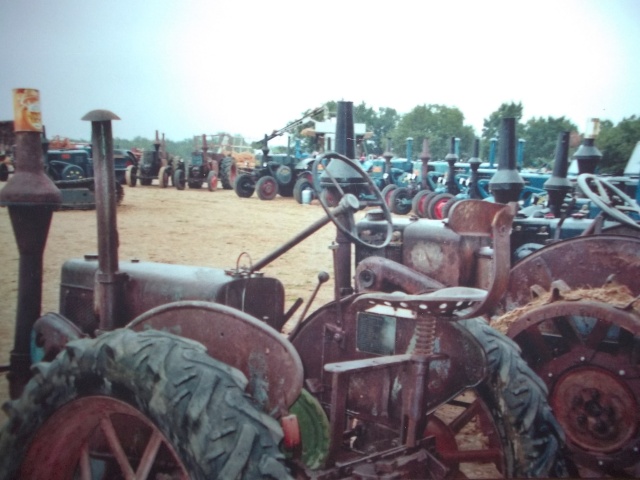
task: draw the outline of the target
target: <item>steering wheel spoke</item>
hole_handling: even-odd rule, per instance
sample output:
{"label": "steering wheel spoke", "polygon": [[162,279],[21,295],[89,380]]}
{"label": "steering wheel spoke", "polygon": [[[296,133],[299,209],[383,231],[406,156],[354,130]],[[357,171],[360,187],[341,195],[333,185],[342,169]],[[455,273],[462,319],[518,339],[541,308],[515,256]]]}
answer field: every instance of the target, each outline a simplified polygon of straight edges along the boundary
{"label": "steering wheel spoke", "polygon": [[[314,162],[312,168],[313,184],[317,197],[330,220],[353,242],[365,247],[376,249],[383,248],[389,244],[393,231],[393,225],[390,211],[380,191],[372,180],[358,163],[344,156],[334,152],[330,152],[320,155]],[[379,244],[370,243],[359,236],[354,214],[358,211],[369,206],[381,207],[386,224],[387,230],[384,241]],[[341,184],[329,168],[332,162],[344,162],[363,180],[346,185]],[[324,169],[320,171],[320,165],[324,165]],[[324,186],[320,178],[321,174],[324,181]],[[366,189],[368,195],[362,195]]]}
{"label": "steering wheel spoke", "polygon": [[579,187],[586,196],[609,217],[621,223],[636,229],[640,229],[640,225],[628,214],[634,214],[640,217],[640,208],[635,200],[630,197],[621,190],[606,180],[591,174],[580,174],[577,180]]}

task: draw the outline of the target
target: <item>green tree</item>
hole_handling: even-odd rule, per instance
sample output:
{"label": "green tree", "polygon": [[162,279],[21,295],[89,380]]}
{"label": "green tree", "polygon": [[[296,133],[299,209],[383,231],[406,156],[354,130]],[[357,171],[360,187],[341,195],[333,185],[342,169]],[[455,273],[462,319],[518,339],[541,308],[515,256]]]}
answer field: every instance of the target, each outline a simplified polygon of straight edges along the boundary
{"label": "green tree", "polygon": [[399,156],[404,156],[406,151],[406,139],[409,137],[413,138],[413,155],[415,159],[419,158],[424,138],[428,138],[431,160],[442,160],[450,152],[451,138],[456,137],[460,138],[460,158],[468,158],[472,152],[475,135],[472,127],[464,124],[464,116],[458,108],[434,104],[417,106],[411,111],[403,116],[391,134],[394,152]]}
{"label": "green tree", "polygon": [[523,166],[538,168],[551,166],[554,160],[557,141],[559,134],[566,131],[572,132],[577,131],[577,127],[569,120],[563,116],[558,118],[548,117],[531,118],[525,123],[522,137],[525,141],[524,158]]}
{"label": "green tree", "polygon": [[602,153],[602,159],[599,166],[600,173],[608,173],[616,175],[621,175],[638,141],[640,141],[640,118],[634,115],[624,119],[614,126],[611,122],[601,122],[601,133],[596,140],[596,145]]}

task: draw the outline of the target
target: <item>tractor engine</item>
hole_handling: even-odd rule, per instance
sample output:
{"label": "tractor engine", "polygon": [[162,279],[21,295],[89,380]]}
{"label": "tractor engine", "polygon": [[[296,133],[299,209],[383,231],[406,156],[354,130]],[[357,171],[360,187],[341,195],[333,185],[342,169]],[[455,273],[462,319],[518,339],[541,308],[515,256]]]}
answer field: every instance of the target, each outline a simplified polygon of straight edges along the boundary
{"label": "tractor engine", "polygon": [[[258,274],[242,275],[222,269],[133,261],[120,263],[119,273],[125,278],[121,285],[123,300],[116,327],[121,327],[141,314],[155,307],[169,303],[184,300],[203,300],[226,305],[245,312],[279,330],[285,322],[284,309],[284,288],[279,280]],[[81,259],[73,259],[65,262],[62,269],[60,291],[60,313],[71,321],[86,333],[93,332],[98,326],[99,319],[96,315],[94,305],[95,278],[98,267],[98,260],[96,255],[88,255]]]}
{"label": "tractor engine", "polygon": [[[400,290],[414,293],[443,286],[465,286],[483,288],[488,285],[489,268],[492,252],[489,238],[478,236],[460,235],[450,228],[445,221],[411,218],[394,218],[394,231],[391,243],[381,250],[356,246],[356,286],[358,290],[366,290],[374,288],[387,292]],[[374,210],[357,224],[358,234],[372,244],[384,237],[386,226],[381,214]],[[381,260],[380,257],[394,262]]]}

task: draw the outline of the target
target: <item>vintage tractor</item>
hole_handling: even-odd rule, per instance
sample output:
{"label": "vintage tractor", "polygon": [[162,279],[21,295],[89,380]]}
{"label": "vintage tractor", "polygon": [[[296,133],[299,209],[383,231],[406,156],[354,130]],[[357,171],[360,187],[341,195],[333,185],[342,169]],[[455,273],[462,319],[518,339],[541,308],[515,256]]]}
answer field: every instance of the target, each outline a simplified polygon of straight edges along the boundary
{"label": "vintage tractor", "polygon": [[261,200],[272,200],[279,194],[286,197],[295,196],[301,204],[301,191],[311,187],[311,178],[309,174],[310,161],[288,153],[276,154],[271,154],[268,145],[269,141],[290,131],[294,128],[301,125],[307,118],[315,116],[322,112],[324,108],[316,108],[278,130],[274,130],[271,134],[265,135],[262,141],[262,156],[256,159],[256,165],[250,169],[245,168],[240,171],[233,186],[237,195],[242,198],[250,198],[254,191]]}
{"label": "vintage tractor", "polygon": [[[49,313],[37,319],[39,306],[28,294],[39,297],[41,278],[31,272],[41,261],[49,222],[58,197],[51,186],[34,191],[32,200],[26,202],[20,182],[39,168],[30,131],[19,134],[17,172],[0,194],[0,204],[9,208],[21,254],[20,289],[17,326],[9,373],[12,400],[4,408],[10,418],[0,433],[0,478],[22,478],[108,478],[446,478],[459,475],[467,463],[482,463],[490,470],[484,476],[546,477],[566,473],[561,451],[563,436],[546,401],[545,387],[520,358],[516,346],[478,317],[500,298],[506,285],[512,207],[475,201],[459,202],[450,214],[449,238],[480,254],[492,246],[495,254],[477,274],[485,280],[483,288],[447,287],[423,275],[414,275],[415,294],[389,294],[373,290],[353,292],[350,267],[352,243],[368,249],[392,248],[396,240],[389,211],[380,192],[357,163],[338,153],[327,154],[321,181],[339,203],[333,208],[320,197],[326,215],[254,264],[225,269],[137,262],[125,264],[118,262],[110,132],[111,116],[102,111],[85,115],[92,123],[94,148],[97,174],[99,256],[67,261],[62,270],[60,313]],[[293,318],[302,300],[285,310],[283,284],[259,271],[331,221],[338,227],[334,251],[335,300],[308,314],[310,304],[328,275],[323,272],[300,317]],[[354,214],[367,205],[350,192],[369,190],[370,204],[381,209],[386,226],[372,244],[355,230]],[[45,359],[30,368],[32,330]],[[294,321],[288,337],[279,332],[286,321]],[[478,442],[463,445],[470,435]]]}
{"label": "vintage tractor", "polygon": [[[582,194],[600,207],[602,214],[593,220],[573,212],[567,197],[575,188],[566,176],[569,133],[561,135],[554,170],[546,185],[550,200],[548,206],[533,213],[516,212],[511,237],[513,256],[504,260],[511,264],[507,288],[493,313],[493,322],[518,343],[527,362],[538,373],[550,391],[550,402],[567,435],[572,458],[586,476],[635,476],[640,465],[640,386],[640,314],[637,297],[640,293],[640,229],[637,220],[640,210],[637,203],[605,180],[588,173],[579,175],[577,183]],[[487,251],[470,248],[468,238],[453,236],[448,221],[406,218],[394,221],[394,241],[383,249],[375,250],[358,246],[356,250],[356,285],[358,291],[398,291],[413,295],[422,288],[415,278],[426,275],[448,286],[476,286]],[[499,204],[519,200],[524,182],[514,167],[515,141],[513,122],[505,119],[501,136],[500,166],[491,181],[492,191]],[[379,213],[372,212],[355,229],[370,242],[383,236],[386,226]],[[485,201],[488,212],[496,205]],[[449,215],[454,213],[457,203],[452,205]]]}
{"label": "vintage tractor", "polygon": [[173,160],[167,153],[163,134],[161,142],[157,129],[155,135],[154,149],[144,151],[138,165],[129,166],[126,171],[125,176],[127,185],[135,186],[139,179],[141,185],[148,186],[152,184],[153,180],[157,179],[159,187],[167,188],[173,179],[173,170],[174,172]]}
{"label": "vintage tractor", "polygon": [[197,136],[194,140],[195,146],[189,161],[185,163],[182,159],[178,162],[174,175],[174,184],[178,190],[184,190],[186,184],[193,189],[200,189],[205,183],[209,191],[213,191],[217,189],[219,179],[222,183],[224,189],[231,189],[237,173],[236,160],[227,152],[221,149],[219,144],[216,152],[211,151],[207,141],[207,136],[203,134],[199,143]]}

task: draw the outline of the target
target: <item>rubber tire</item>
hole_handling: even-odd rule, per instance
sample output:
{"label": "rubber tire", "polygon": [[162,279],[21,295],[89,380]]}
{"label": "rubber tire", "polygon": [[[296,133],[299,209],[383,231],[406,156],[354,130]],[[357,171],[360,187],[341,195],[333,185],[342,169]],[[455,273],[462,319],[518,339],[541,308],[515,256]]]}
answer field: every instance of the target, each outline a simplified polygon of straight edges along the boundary
{"label": "rubber tire", "polygon": [[[9,421],[0,433],[0,478],[16,478],[34,436],[52,415],[78,398],[105,397],[127,403],[154,424],[171,445],[191,479],[218,478],[289,478],[278,447],[282,434],[281,428],[275,419],[257,410],[244,393],[246,379],[242,373],[210,357],[201,344],[164,332],[152,330],[138,333],[127,329],[118,329],[94,339],[71,341],[53,362],[36,364],[34,377],[25,388],[23,396],[8,406]],[[49,435],[46,453],[58,460],[60,455],[69,455],[70,465],[76,465],[79,452],[60,444],[70,435]],[[47,465],[46,458],[42,451],[35,460]],[[44,479],[52,473],[36,468]],[[70,477],[72,472],[55,472],[63,477],[65,473]]]}
{"label": "rubber tire", "polygon": [[167,169],[167,167],[161,167],[158,174],[158,178],[159,186],[162,188],[167,188],[169,185],[169,181],[170,175]]}
{"label": "rubber tire", "polygon": [[226,157],[221,160],[219,170],[219,174],[220,180],[224,189],[229,190],[234,189],[235,181],[237,177],[237,167],[235,159],[232,157]]}
{"label": "rubber tire", "polygon": [[125,183],[130,187],[135,187],[137,184],[138,179],[137,172],[137,167],[132,165],[131,165],[129,166],[128,166],[125,172]]}
{"label": "rubber tire", "polygon": [[117,206],[121,204],[124,198],[125,192],[124,194],[124,189],[121,183],[117,181],[115,183],[116,199]]}
{"label": "rubber tire", "polygon": [[506,470],[503,475],[508,478],[541,477],[545,478],[569,476],[563,448],[565,440],[563,431],[556,420],[547,401],[548,391],[546,386],[521,357],[519,348],[516,343],[490,326],[479,317],[458,322],[459,326],[469,331],[481,345],[486,354],[488,377],[475,389],[490,410],[505,446]]}
{"label": "rubber tire", "polygon": [[256,192],[258,197],[262,200],[273,200],[277,196],[278,192],[278,184],[275,178],[271,176],[264,176],[259,179],[256,183]]}
{"label": "rubber tire", "polygon": [[180,169],[174,172],[173,177],[173,182],[176,189],[180,190],[184,190],[186,185],[185,178],[185,174],[184,170]]}
{"label": "rubber tire", "polygon": [[389,197],[390,205],[389,205],[391,212],[400,215],[404,215],[408,214],[411,210],[411,204],[410,200],[411,196],[408,188],[404,187],[398,187],[391,192]]}
{"label": "rubber tire", "polygon": [[242,198],[248,198],[252,196],[255,191],[255,184],[253,178],[250,174],[242,174],[237,177],[234,186],[234,190],[237,195]]}
{"label": "rubber tire", "polygon": [[[302,192],[307,189],[313,190],[313,183],[306,175],[302,175],[295,182],[293,191],[293,195],[296,201],[300,204],[302,204]],[[312,197],[312,199],[315,195],[315,191]]]}
{"label": "rubber tire", "polygon": [[[431,219],[440,220],[444,219],[444,217],[441,217],[442,209],[448,200],[454,197],[451,193],[439,193],[431,198],[428,203],[426,210],[427,218]],[[440,213],[438,210],[440,206]]]}
{"label": "rubber tire", "polygon": [[393,184],[388,184],[390,185],[385,186],[381,191],[382,196],[387,204],[387,205],[390,209],[391,203],[390,197],[392,192],[397,188],[398,188],[397,185]]}
{"label": "rubber tire", "polygon": [[436,193],[428,190],[422,190],[415,195],[412,201],[412,209],[414,214],[420,218],[427,218],[427,212],[426,208],[430,199],[437,194]]}
{"label": "rubber tire", "polygon": [[207,176],[206,182],[208,190],[211,192],[215,191],[217,188],[218,182],[218,178],[214,171],[210,171]]}

